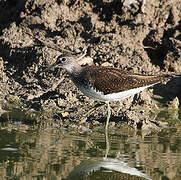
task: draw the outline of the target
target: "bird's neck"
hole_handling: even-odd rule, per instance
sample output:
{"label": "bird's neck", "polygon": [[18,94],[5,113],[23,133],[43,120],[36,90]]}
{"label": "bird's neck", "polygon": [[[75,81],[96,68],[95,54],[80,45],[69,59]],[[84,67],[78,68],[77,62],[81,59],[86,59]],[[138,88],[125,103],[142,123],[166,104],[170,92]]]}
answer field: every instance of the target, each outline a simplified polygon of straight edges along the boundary
{"label": "bird's neck", "polygon": [[81,70],[82,72],[82,67],[77,63],[72,63],[74,64],[70,64],[65,67],[68,73],[68,74],[73,75],[80,74]]}

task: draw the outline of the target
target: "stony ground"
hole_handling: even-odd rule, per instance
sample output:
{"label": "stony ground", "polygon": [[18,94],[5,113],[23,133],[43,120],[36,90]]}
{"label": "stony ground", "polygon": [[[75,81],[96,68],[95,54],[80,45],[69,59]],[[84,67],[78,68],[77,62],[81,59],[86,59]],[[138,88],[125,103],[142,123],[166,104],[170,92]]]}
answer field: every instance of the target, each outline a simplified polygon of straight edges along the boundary
{"label": "stony ground", "polygon": [[[139,73],[148,74],[180,74],[181,70],[181,5],[180,0],[152,0],[148,1],[144,0],[104,0],[100,1],[94,0],[91,1],[71,0],[10,0],[0,0],[0,7],[0,108],[1,120],[5,119],[5,110],[9,112],[15,112],[8,116],[17,119],[21,119],[28,122],[33,120],[40,121],[45,119],[56,120],[63,126],[72,126],[81,127],[93,125],[97,125],[104,122],[106,117],[106,107],[99,104],[82,95],[69,79],[64,70],[54,69],[45,73],[41,73],[46,67],[55,61],[57,56],[66,50],[82,55],[85,49],[87,50],[87,57],[91,57],[97,66],[104,65],[106,66],[111,65],[115,67]],[[174,110],[174,118],[178,118],[178,109],[180,98],[181,82],[179,77],[175,77],[165,85],[156,86],[124,101],[121,110],[117,111],[120,108],[119,103],[112,103],[113,113],[111,120],[111,126],[125,122],[138,128],[152,127],[159,124],[155,120],[155,116],[159,110],[160,102]]]}

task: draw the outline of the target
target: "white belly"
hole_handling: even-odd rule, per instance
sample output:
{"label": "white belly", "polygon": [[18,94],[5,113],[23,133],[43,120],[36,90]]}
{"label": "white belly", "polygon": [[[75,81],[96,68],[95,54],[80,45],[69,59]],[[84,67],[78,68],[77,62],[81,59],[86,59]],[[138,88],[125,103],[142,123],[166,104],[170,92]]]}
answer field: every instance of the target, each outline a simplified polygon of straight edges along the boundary
{"label": "white belly", "polygon": [[117,93],[114,93],[105,95],[101,92],[95,91],[95,89],[91,88],[78,87],[82,93],[89,97],[90,98],[94,99],[94,100],[107,102],[114,101],[119,101],[123,99],[127,98],[138,93],[151,86],[156,85],[154,84],[146,86],[133,89]]}

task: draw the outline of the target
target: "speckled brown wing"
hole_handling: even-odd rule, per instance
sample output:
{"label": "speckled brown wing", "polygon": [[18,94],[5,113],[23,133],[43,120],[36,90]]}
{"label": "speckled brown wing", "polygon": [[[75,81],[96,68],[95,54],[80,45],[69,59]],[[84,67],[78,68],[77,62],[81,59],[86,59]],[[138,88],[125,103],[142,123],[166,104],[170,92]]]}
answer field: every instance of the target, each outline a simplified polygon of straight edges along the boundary
{"label": "speckled brown wing", "polygon": [[136,74],[131,73],[131,72],[119,70],[119,69],[108,67],[99,67],[93,66],[84,69],[84,72],[82,72],[82,78],[88,80],[87,84],[88,83],[89,84],[95,89],[102,92],[106,95],[107,94],[116,93],[132,89],[144,86],[155,84],[160,82],[164,77],[162,76],[151,76]]}

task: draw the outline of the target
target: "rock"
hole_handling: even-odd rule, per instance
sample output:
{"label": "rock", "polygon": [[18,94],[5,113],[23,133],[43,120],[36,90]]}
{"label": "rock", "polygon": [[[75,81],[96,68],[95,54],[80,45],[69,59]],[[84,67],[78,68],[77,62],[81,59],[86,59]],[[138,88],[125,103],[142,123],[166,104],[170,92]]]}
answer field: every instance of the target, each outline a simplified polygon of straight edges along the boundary
{"label": "rock", "polygon": [[62,112],[61,114],[64,119],[66,117],[70,115],[69,114],[68,112]]}
{"label": "rock", "polygon": [[169,101],[168,107],[172,109],[176,109],[176,111],[179,107],[179,103],[180,105],[178,97],[176,97],[171,101]]}

